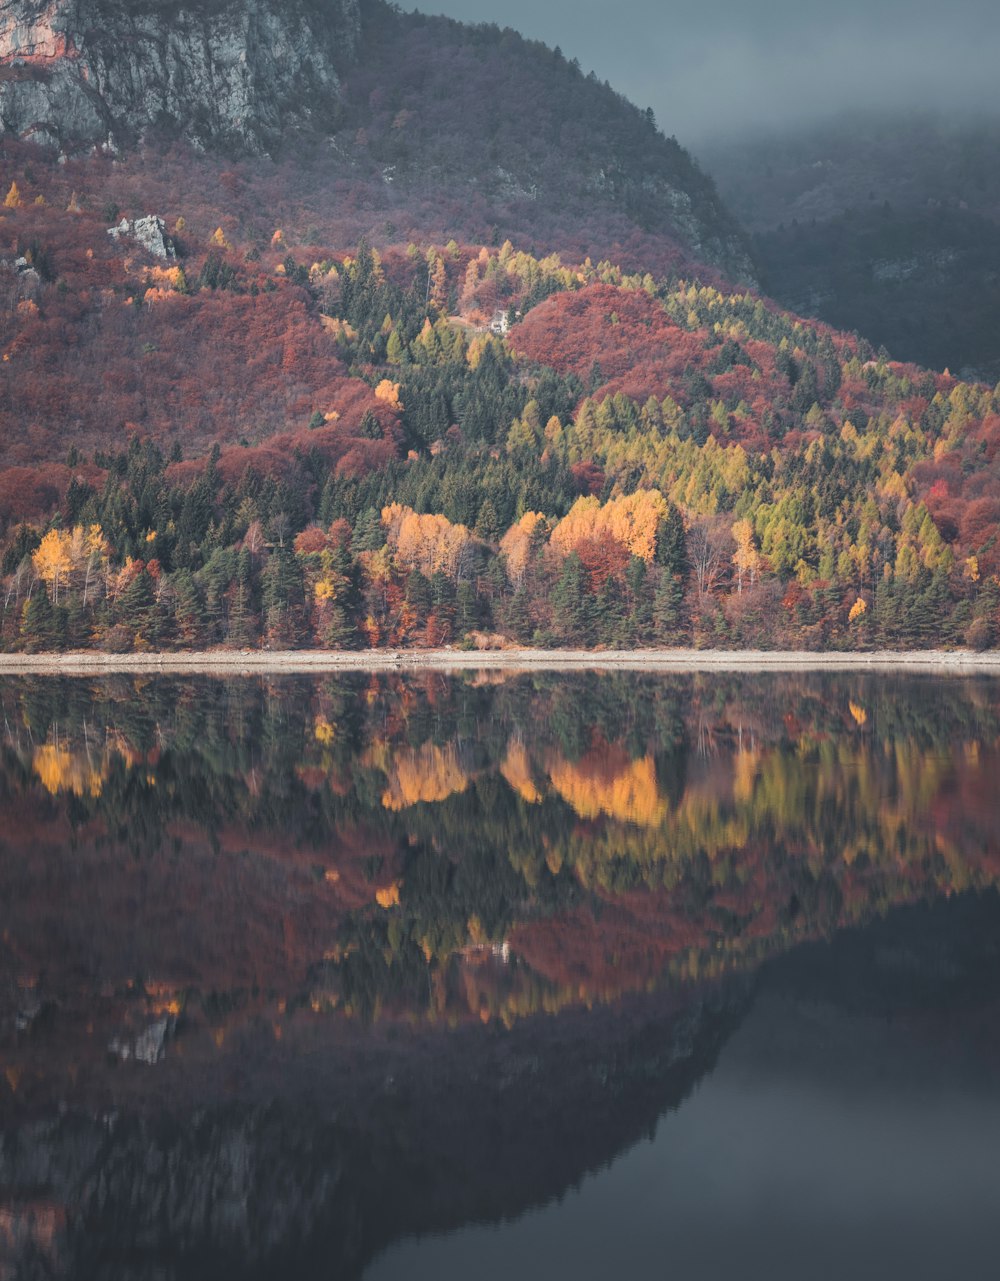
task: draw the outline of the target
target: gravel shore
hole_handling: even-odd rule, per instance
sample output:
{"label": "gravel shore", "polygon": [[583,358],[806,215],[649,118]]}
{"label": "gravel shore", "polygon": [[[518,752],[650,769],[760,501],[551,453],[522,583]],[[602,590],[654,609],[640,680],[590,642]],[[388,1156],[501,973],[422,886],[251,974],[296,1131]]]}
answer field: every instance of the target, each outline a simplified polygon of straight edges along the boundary
{"label": "gravel shore", "polygon": [[126,673],[207,674],[378,672],[408,670],[460,671],[465,670],[560,671],[575,670],[698,671],[738,671],[805,670],[828,671],[908,669],[941,672],[971,673],[1000,672],[1000,651],[884,651],[865,653],[824,653],[783,651],[665,650],[604,651],[515,649],[495,651],[436,650],[297,651],[227,650],[149,654],[110,654],[93,651],[66,653],[0,655],[0,675],[58,674],[87,675]]}

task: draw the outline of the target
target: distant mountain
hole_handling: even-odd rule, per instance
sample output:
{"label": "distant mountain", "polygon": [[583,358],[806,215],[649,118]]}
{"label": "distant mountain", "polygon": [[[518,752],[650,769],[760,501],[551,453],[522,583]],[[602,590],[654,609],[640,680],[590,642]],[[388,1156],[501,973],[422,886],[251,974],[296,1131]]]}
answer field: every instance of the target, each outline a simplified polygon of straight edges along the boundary
{"label": "distant mountain", "polygon": [[802,129],[707,147],[702,156],[733,210],[756,235],[755,245],[766,289],[788,307],[860,333],[895,357],[996,382],[1000,369],[1000,117],[946,118],[912,112],[905,115],[849,115]]}
{"label": "distant mountain", "polygon": [[757,249],[770,292],[800,314],[815,315],[842,329],[854,329],[899,358],[995,383],[1000,379],[1000,226],[986,217],[953,207],[897,210],[888,204],[849,211],[825,221],[781,227],[757,236]]}
{"label": "distant mountain", "polygon": [[769,231],[783,223],[818,221],[887,201],[898,211],[930,207],[962,208],[1000,222],[1000,166],[996,165],[1000,136],[1000,117],[995,115],[946,117],[912,110],[905,113],[851,112],[812,124],[704,145],[699,155],[718,182],[729,205],[743,225],[755,233]]}

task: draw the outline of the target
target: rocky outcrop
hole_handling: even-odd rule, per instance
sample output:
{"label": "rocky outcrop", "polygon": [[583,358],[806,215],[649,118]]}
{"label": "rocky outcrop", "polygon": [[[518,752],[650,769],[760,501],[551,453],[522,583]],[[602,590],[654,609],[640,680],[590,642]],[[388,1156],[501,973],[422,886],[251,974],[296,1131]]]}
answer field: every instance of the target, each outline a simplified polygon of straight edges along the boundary
{"label": "rocky outcrop", "polygon": [[174,259],[177,255],[175,245],[166,232],[166,225],[163,219],[155,214],[134,220],[122,219],[120,224],[109,229],[108,234],[113,240],[131,239],[139,243],[153,256],[164,259]]}
{"label": "rocky outcrop", "polygon": [[254,152],[267,151],[291,125],[331,123],[336,113],[341,72],[355,57],[360,31],[359,0],[190,0],[177,6],[143,0],[0,0],[0,126],[19,135],[63,146],[91,143],[119,147],[155,127],[178,132],[197,144],[219,143]]}

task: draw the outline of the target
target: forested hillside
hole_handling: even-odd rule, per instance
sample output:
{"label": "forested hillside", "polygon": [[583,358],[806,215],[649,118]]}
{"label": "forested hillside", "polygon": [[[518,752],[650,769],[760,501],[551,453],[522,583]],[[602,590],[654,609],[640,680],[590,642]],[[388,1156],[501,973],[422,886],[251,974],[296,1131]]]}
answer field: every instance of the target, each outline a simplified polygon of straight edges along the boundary
{"label": "forested hillside", "polygon": [[695,260],[703,252],[735,273],[746,260],[709,183],[651,120],[555,53],[507,32],[409,16],[371,0],[358,58],[341,83],[337,134],[300,136],[296,152],[239,157],[152,135],[128,153],[61,153],[6,135],[0,145],[0,639],[5,649],[495,645],[991,646],[998,637],[1000,395],[988,387],[889,361],[864,341],[795,317]]}
{"label": "forested hillside", "polygon": [[58,167],[16,147],[7,152],[2,238],[7,257],[2,377],[4,554],[3,641],[6,648],[419,645],[518,642],[582,645],[673,643],[861,647],[879,644],[992,644],[997,619],[999,399],[994,391],[881,360],[861,342],[786,314],[749,293],[597,264],[459,244],[322,251],[277,226],[265,245],[239,239],[239,227],[173,211],[167,229],[179,257],[157,259],[130,236],[106,234],[120,210],[92,208],[105,185],[100,161]]}

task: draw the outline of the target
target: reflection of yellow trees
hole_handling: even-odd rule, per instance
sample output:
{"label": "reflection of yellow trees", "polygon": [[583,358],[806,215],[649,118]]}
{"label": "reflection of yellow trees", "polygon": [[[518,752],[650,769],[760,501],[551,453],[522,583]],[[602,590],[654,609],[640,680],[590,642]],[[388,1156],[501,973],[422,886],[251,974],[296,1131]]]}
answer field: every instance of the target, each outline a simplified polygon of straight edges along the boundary
{"label": "reflection of yellow trees", "polygon": [[543,798],[534,782],[527,751],[522,741],[512,740],[508,748],[507,755],[500,768],[501,774],[516,793],[529,804],[536,804],[541,802]]}
{"label": "reflection of yellow trees", "polygon": [[400,904],[400,886],[399,882],[395,882],[391,885],[383,888],[376,891],[376,901],[379,906],[385,910],[389,909]]}
{"label": "reflection of yellow trees", "polygon": [[[515,796],[516,821],[484,824],[484,842],[495,841],[525,882],[527,908],[484,927],[485,915],[408,901],[406,891],[388,909],[386,956],[402,955],[406,939],[420,947],[428,968],[431,1020],[502,1022],[608,1001],[652,985],[703,982],[746,971],[798,943],[869,921],[898,904],[993,884],[1000,864],[990,823],[970,834],[960,796],[981,797],[996,759],[997,744],[928,742],[919,731],[878,738],[879,718],[856,701],[847,708],[864,733],[839,733],[849,714],[842,704],[829,709],[828,729],[787,720],[781,737],[739,734],[751,750],[736,749],[736,721],[723,712],[713,752],[688,755],[682,796],[660,783],[652,753],[630,760],[624,743],[607,742],[595,728],[585,756],[568,762],[545,734],[535,746],[515,728],[498,769]],[[389,807],[442,797],[447,787],[425,781],[454,765],[454,751],[429,746],[392,755],[382,744]],[[582,907],[563,904],[547,919],[548,877],[576,878]],[[448,810],[432,819],[443,842],[461,830],[461,816]],[[566,823],[560,801],[569,805],[586,824]],[[595,899],[609,907],[593,914],[586,905]],[[380,1012],[395,1017],[400,1011],[387,1005]],[[470,892],[469,909],[481,901]]]}
{"label": "reflection of yellow trees", "polygon": [[[658,798],[651,758],[629,763],[628,772],[603,781],[581,763],[556,762],[548,767],[554,789],[583,817],[617,819],[585,835],[571,831],[555,838],[556,844],[533,856],[539,865],[521,868],[530,885],[554,858],[572,869],[584,885],[612,893],[622,889],[623,869],[630,869],[626,880],[653,888],[674,889],[697,859],[708,859],[713,884],[743,883],[754,869],[754,848],[780,848],[818,873],[825,868],[851,869],[863,855],[868,868],[900,880],[921,870],[931,877],[927,888],[958,889],[971,885],[967,859],[943,846],[930,816],[935,798],[941,796],[956,762],[948,755],[929,753],[914,741],[898,741],[878,752],[863,752],[845,740],[801,741],[797,750],[735,753],[730,766],[691,781],[674,811]],[[519,864],[532,857],[522,850],[518,855]]]}
{"label": "reflection of yellow trees", "polygon": [[585,886],[613,892],[618,888],[618,875],[624,864],[633,867],[646,888],[675,888],[693,860],[704,855],[715,865],[720,852],[743,848],[751,836],[746,819],[729,805],[720,805],[712,796],[694,791],[687,794],[678,809],[665,824],[643,827],[609,826],[583,840],[569,835],[563,845],[564,860]]}
{"label": "reflection of yellow trees", "polygon": [[[546,769],[552,789],[583,819],[588,821],[603,817],[647,827],[658,827],[668,815],[669,806],[661,797],[656,778],[655,764],[651,755],[631,761],[622,750],[603,746],[590,752],[578,761],[571,762],[558,755],[549,756]],[[500,772],[514,792],[529,804],[538,804],[544,799],[523,740],[511,739]],[[552,858],[558,866],[560,856],[553,853]]]}
{"label": "reflection of yellow trees", "polygon": [[[500,772],[515,794],[536,805],[544,792],[563,799],[590,824],[585,828],[529,816],[544,827],[541,839],[511,841],[508,855],[530,888],[566,868],[582,887],[615,906],[607,916],[569,910],[545,926],[516,916],[491,939],[476,914],[453,921],[447,912],[422,914],[413,938],[428,964],[431,1020],[502,1022],[603,1002],[662,983],[710,981],[750,969],[776,953],[920,898],[984,887],[996,881],[995,844],[986,830],[974,852],[955,813],[955,788],[981,788],[992,760],[976,742],[931,751],[919,737],[874,741],[867,735],[829,736],[814,730],[793,741],[691,762],[683,797],[672,807],[662,796],[651,755],[629,761],[623,747],[600,741],[577,763],[549,754],[532,758],[518,733],[510,739]],[[394,954],[407,934],[404,919],[389,924],[388,947]]]}
{"label": "reflection of yellow trees", "polygon": [[465,791],[469,784],[469,776],[460,765],[455,747],[451,743],[442,748],[428,741],[418,749],[406,748],[391,755],[384,752],[379,757],[370,754],[369,763],[376,764],[387,774],[387,786],[382,798],[382,804],[386,809],[397,812],[419,803],[435,803],[443,801],[452,795]]}
{"label": "reflection of yellow trees", "polygon": [[34,750],[32,765],[38,779],[52,796],[68,791],[79,797],[88,796],[95,798],[100,796],[106,775],[104,762],[94,765],[86,754],[74,752],[63,746],[46,744]]}
{"label": "reflection of yellow trees", "polygon": [[336,732],[334,727],[324,716],[317,716],[314,723],[314,736],[317,742],[324,746],[328,746],[333,743],[336,736]]}
{"label": "reflection of yellow trees", "polygon": [[571,763],[560,759],[550,763],[548,772],[553,788],[574,810],[582,819],[589,820],[604,816],[623,822],[646,827],[660,826],[669,812],[668,804],[661,798],[657,784],[654,760],[650,755],[635,761],[617,762],[609,773],[607,761],[602,753],[591,753],[578,762]]}
{"label": "reflection of yellow trees", "polygon": [[733,788],[734,800],[741,802],[748,802],[752,796],[760,758],[756,751],[745,750],[738,753],[734,762],[734,779]]}
{"label": "reflection of yellow trees", "polygon": [[[102,793],[114,759],[120,760],[128,770],[147,769],[146,757],[119,731],[109,730],[97,742],[89,741],[86,745],[56,736],[54,740],[33,749],[31,764],[37,778],[50,794],[69,793],[82,797],[98,798]],[[155,773],[149,772],[145,779],[151,786],[155,784]]]}
{"label": "reflection of yellow trees", "polygon": [[[117,755],[130,770],[145,764],[144,757],[133,745],[124,734],[116,730],[108,730],[105,741],[105,756]],[[137,694],[141,695],[141,691],[137,688]]]}

